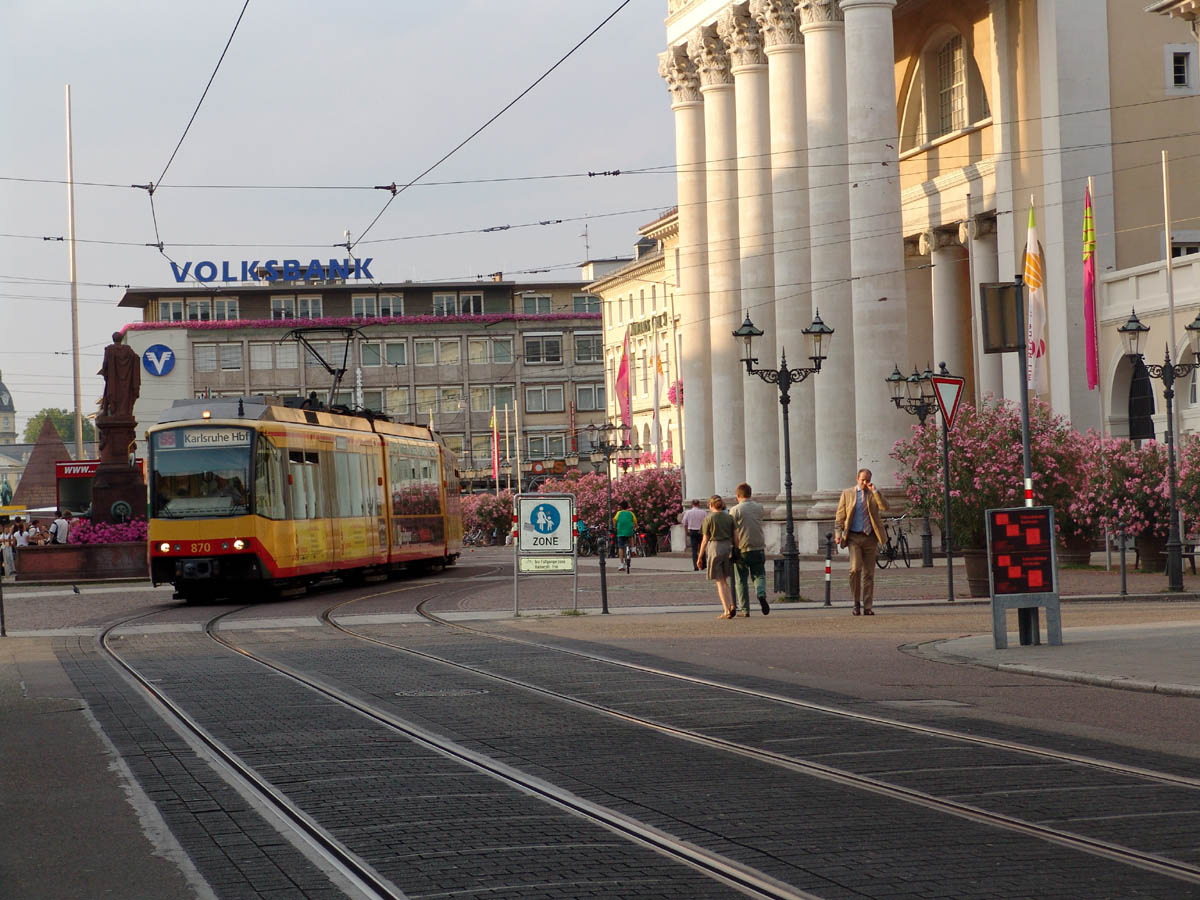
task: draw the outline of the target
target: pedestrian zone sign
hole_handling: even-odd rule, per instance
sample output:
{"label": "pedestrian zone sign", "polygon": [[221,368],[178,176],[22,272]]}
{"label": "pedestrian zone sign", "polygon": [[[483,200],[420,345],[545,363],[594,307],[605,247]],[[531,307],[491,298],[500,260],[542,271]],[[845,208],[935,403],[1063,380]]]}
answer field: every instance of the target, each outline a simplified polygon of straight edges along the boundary
{"label": "pedestrian zone sign", "polygon": [[947,429],[953,428],[965,382],[965,378],[961,376],[935,375],[932,379],[936,397]]}
{"label": "pedestrian zone sign", "polygon": [[574,495],[534,494],[518,496],[516,513],[518,533],[518,554],[523,555],[574,555]]}

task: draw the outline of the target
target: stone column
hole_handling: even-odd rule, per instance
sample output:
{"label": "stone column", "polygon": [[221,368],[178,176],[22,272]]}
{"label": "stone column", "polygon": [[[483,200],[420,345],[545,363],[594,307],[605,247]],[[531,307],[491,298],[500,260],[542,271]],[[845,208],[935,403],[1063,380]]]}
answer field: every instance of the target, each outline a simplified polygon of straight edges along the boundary
{"label": "stone column", "polygon": [[976,346],[979,350],[976,366],[978,385],[977,396],[981,401],[991,394],[998,398],[1003,397],[1003,375],[1002,362],[1004,354],[984,354],[983,349],[983,337],[980,317],[979,284],[1000,281],[999,274],[996,223],[995,217],[975,218],[971,223],[969,239],[973,265],[973,282],[970,287],[970,296],[976,333]]}
{"label": "stone column", "polygon": [[894,485],[898,466],[888,455],[896,440],[906,435],[907,427],[896,416],[883,380],[891,373],[891,362],[878,350],[889,345],[907,346],[907,317],[900,193],[892,11],[896,0],[840,0],[845,22],[848,160],[849,158],[851,259],[853,306],[855,414],[858,425],[858,465],[872,469],[876,483]]}
{"label": "stone column", "polygon": [[[808,213],[807,137],[804,46],[794,0],[753,0],[750,6],[763,34],[768,67],[771,137],[771,197],[774,232],[773,249],[776,353],[791,347],[793,366],[802,363],[805,341],[801,331],[811,323],[812,315],[809,217]],[[793,491],[802,495],[811,494],[816,488],[813,378],[792,388],[789,413]]]}
{"label": "stone column", "polygon": [[678,371],[684,385],[684,405],[681,411],[685,496],[707,498],[714,489],[712,461],[712,411],[710,385],[708,277],[707,268],[707,223],[704,151],[705,139],[703,101],[699,89],[699,77],[693,62],[682,48],[673,48],[659,56],[660,74],[667,82],[675,118],[679,233],[677,311],[679,315]]}
{"label": "stone column", "polygon": [[952,374],[966,377],[965,395],[967,399],[973,398],[975,380],[973,366],[971,320],[969,308],[970,286],[968,255],[958,240],[958,234],[939,228],[925,239],[929,242],[932,267],[933,333],[933,370],[938,372],[938,365],[944,361]]}
{"label": "stone column", "polygon": [[727,48],[712,25],[698,29],[689,41],[688,52],[699,70],[704,112],[706,189],[707,193],[709,316],[712,398],[714,492],[731,497],[745,470],[743,395],[746,376],[740,358],[741,348],[731,334],[741,324],[738,201],[737,143],[734,86]]}
{"label": "stone column", "polygon": [[[801,15],[805,49],[806,111],[807,125],[812,307],[835,332],[830,353],[819,374],[812,377],[814,391],[816,490],[832,492],[851,483],[858,462],[855,405],[848,394],[854,387],[855,348],[850,286],[849,207],[847,184],[845,42],[841,10],[833,0],[801,0],[797,5]],[[808,365],[803,348],[789,349],[789,364],[794,367]]]}
{"label": "stone column", "polygon": [[[739,258],[741,290],[740,316],[747,314],[766,335],[776,335],[773,248],[771,150],[767,61],[757,21],[736,6],[726,12],[717,29],[729,50],[734,84],[737,140]],[[778,388],[748,374],[741,372],[743,394],[745,467],[740,480],[745,479],[758,494],[776,494],[780,490],[779,399]],[[771,365],[770,354],[763,353],[763,365]],[[734,341],[735,357],[742,357]],[[714,333],[714,341],[726,336]]]}

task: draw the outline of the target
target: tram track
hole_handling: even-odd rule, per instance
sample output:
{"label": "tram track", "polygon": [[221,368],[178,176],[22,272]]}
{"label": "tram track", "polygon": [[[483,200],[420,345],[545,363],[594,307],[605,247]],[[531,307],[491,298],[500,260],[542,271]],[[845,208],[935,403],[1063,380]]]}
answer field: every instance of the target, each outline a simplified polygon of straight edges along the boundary
{"label": "tram track", "polygon": [[[1051,827],[808,760],[733,741],[650,719],[520,679],[375,637],[338,624],[332,613],[354,601],[346,601],[325,611],[321,617],[325,623],[343,634],[503,683],[656,732],[844,786],[877,794],[982,824],[1003,829],[1199,885],[1200,866],[1079,833]],[[424,609],[429,598],[417,604],[417,612],[432,623],[496,640],[525,645],[640,672],[791,706],[809,711],[924,735],[1096,770],[1189,790],[1200,789],[1199,779],[1011,741],[996,739],[825,705],[568,648],[488,632],[444,619]]]}

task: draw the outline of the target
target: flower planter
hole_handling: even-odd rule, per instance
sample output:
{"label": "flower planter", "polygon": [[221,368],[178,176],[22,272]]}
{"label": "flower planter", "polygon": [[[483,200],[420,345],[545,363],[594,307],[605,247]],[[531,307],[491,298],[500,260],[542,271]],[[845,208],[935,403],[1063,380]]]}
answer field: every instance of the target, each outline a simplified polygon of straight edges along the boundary
{"label": "flower planter", "polygon": [[964,561],[970,597],[990,597],[990,590],[987,551],[983,549],[964,549],[959,551]]}
{"label": "flower planter", "polygon": [[82,544],[48,545],[16,548],[16,565],[17,569],[16,582],[21,583],[107,579],[148,578],[147,545],[143,540],[108,544]]}
{"label": "flower planter", "polygon": [[1085,566],[1089,564],[1093,550],[1093,541],[1086,539],[1080,539],[1076,538],[1063,543],[1058,547],[1057,554],[1058,563],[1062,565]]}
{"label": "flower planter", "polygon": [[1166,572],[1166,537],[1144,532],[1135,538],[1134,545],[1138,553],[1137,562],[1137,569],[1141,572]]}

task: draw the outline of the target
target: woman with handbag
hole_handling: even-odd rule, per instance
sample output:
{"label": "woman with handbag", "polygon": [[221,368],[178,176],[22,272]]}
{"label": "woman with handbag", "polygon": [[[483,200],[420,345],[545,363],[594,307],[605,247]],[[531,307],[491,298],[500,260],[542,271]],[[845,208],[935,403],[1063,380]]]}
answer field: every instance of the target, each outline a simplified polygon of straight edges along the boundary
{"label": "woman with handbag", "polygon": [[734,619],[735,609],[730,578],[733,572],[733,563],[731,557],[734,524],[732,516],[726,511],[723,499],[718,495],[713,495],[709,501],[710,514],[705,518],[701,528],[702,540],[699,553],[706,562],[708,580],[716,582],[717,592],[724,611],[718,618]]}

